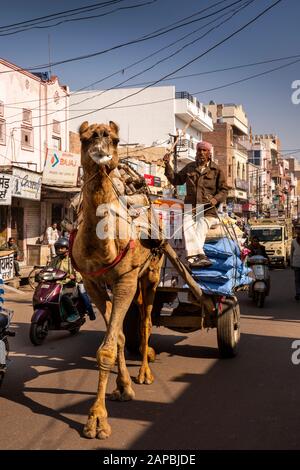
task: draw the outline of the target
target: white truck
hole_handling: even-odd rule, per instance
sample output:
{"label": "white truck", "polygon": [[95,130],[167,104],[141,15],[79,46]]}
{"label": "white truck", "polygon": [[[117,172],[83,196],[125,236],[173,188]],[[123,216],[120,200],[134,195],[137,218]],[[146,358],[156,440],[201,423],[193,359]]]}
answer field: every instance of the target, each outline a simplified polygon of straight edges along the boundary
{"label": "white truck", "polygon": [[265,246],[266,251],[272,264],[277,265],[279,264],[285,267],[289,264],[292,238],[292,223],[291,219],[277,219],[266,218],[262,219],[249,219],[250,233],[250,237],[257,236],[261,244]]}

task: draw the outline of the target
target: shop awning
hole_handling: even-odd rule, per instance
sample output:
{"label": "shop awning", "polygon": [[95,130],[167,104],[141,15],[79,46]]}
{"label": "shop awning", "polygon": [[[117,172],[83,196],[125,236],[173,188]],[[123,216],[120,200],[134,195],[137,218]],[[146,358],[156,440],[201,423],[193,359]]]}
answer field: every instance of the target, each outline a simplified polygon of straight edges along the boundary
{"label": "shop awning", "polygon": [[81,191],[81,188],[79,187],[68,187],[54,186],[50,186],[42,184],[42,189],[44,189],[57,192],[73,193],[77,193]]}

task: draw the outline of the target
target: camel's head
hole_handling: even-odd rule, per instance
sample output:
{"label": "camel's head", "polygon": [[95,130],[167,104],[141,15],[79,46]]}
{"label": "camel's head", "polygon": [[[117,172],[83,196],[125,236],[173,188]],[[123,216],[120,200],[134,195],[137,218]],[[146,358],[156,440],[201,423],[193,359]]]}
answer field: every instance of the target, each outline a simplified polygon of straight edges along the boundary
{"label": "camel's head", "polygon": [[109,125],[103,124],[90,124],[86,121],[81,124],[79,130],[80,138],[82,145],[82,166],[87,169],[97,165],[101,168],[105,168],[112,171],[118,164],[118,157],[117,148],[119,140],[118,134],[119,132],[119,128],[113,121],[109,121]]}

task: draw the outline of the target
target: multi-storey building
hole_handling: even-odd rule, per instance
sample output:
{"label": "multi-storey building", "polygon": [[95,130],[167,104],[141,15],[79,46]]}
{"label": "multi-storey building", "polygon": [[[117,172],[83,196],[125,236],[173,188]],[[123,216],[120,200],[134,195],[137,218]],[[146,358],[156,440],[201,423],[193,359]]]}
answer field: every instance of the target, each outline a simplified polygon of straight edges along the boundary
{"label": "multi-storey building", "polygon": [[[146,89],[136,88],[123,88],[100,91],[89,91],[72,94],[70,98],[70,114],[72,118],[70,122],[70,127],[75,133],[84,119],[85,110],[89,109],[88,118],[90,122],[103,122],[114,121],[120,126],[120,148],[124,148],[132,164],[141,174],[146,175],[146,179],[151,186],[154,178],[161,179],[161,188],[165,185],[166,181],[161,170],[161,159],[165,149],[173,143],[175,138],[178,138],[176,147],[177,155],[176,164],[178,170],[189,162],[195,160],[196,150],[196,144],[201,141],[203,132],[212,131],[213,127],[212,117],[208,109],[195,98],[187,92],[176,92],[174,86],[160,86]],[[152,153],[149,148],[161,148],[161,154],[159,160],[154,150]],[[96,110],[91,113],[92,108]]]}
{"label": "multi-storey building", "polygon": [[56,76],[49,77],[47,73],[31,73],[5,60],[0,59],[0,72],[1,76],[0,93],[0,246],[10,236],[15,237],[23,254],[24,262],[31,264],[37,264],[39,258],[38,254],[40,247],[37,242],[42,240],[46,226],[55,219],[59,222],[63,216],[66,192],[62,193],[63,186],[68,186],[68,182],[63,180],[61,168],[68,163],[69,175],[73,173],[72,180],[73,184],[77,179],[78,163],[67,154],[69,147],[68,112],[69,102],[69,91],[67,86],[61,86]]}

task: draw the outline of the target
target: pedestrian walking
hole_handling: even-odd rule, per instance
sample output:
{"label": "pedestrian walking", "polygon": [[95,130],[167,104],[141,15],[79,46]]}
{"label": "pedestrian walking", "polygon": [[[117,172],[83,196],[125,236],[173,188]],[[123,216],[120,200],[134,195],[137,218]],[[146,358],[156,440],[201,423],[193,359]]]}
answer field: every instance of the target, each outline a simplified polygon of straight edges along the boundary
{"label": "pedestrian walking", "polygon": [[296,293],[295,298],[297,301],[300,300],[300,225],[297,225],[295,229],[296,229],[296,237],[292,240],[291,249],[291,267],[294,271],[295,281],[295,291]]}
{"label": "pedestrian walking", "polygon": [[51,257],[55,257],[56,255],[55,249],[54,245],[59,238],[59,233],[57,228],[57,224],[55,221],[52,225],[48,227],[46,231],[46,235],[47,243],[50,249],[50,253]]}

